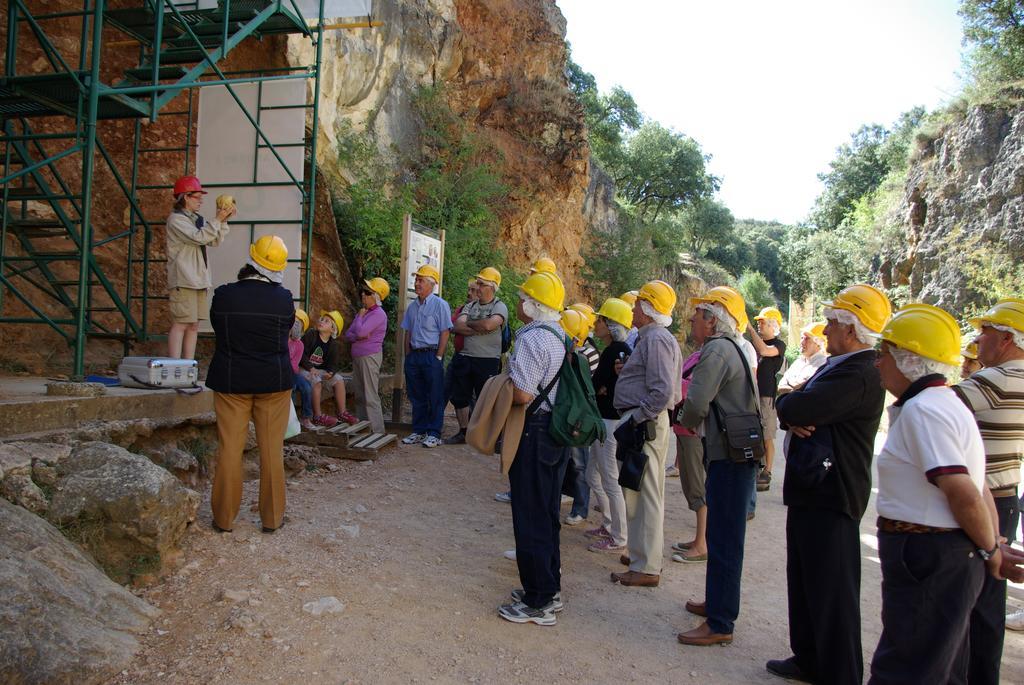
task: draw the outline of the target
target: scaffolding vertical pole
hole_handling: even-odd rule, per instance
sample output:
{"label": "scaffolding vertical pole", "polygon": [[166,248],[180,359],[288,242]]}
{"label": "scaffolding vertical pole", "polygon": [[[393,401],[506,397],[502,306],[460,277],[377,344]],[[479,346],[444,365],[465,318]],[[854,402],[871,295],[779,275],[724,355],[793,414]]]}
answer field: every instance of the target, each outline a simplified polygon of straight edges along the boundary
{"label": "scaffolding vertical pole", "polygon": [[324,32],[324,0],[320,0],[318,18],[314,70],[313,114],[310,153],[310,173],[308,197],[308,209],[306,231],[306,244],[304,278],[302,301],[304,309],[309,310],[313,243],[313,225],[315,209],[315,190],[317,162],[316,162],[319,115],[321,63]]}
{"label": "scaffolding vertical pole", "polygon": [[87,309],[89,302],[89,287],[92,256],[92,227],[91,223],[92,187],[96,147],[97,121],[100,83],[100,58],[105,0],[94,0],[93,15],[90,75],[88,86],[88,104],[86,112],[83,152],[81,229],[80,234],[80,266],[75,323],[75,343],[73,377],[78,378],[83,377],[85,344],[87,331]]}

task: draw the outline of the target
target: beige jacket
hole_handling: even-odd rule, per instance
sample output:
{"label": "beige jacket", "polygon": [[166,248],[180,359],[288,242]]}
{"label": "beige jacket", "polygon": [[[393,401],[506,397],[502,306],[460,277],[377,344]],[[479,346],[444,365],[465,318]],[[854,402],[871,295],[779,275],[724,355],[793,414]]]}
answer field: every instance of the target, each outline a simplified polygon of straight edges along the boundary
{"label": "beige jacket", "polygon": [[211,287],[212,283],[207,263],[203,253],[205,246],[218,246],[228,234],[230,229],[228,223],[215,219],[205,220],[202,229],[196,226],[197,215],[191,215],[173,210],[166,222],[168,289],[178,288],[207,289]]}
{"label": "beige jacket", "polygon": [[496,441],[502,437],[501,454],[501,469],[503,474],[507,475],[516,454],[525,423],[525,416],[527,405],[513,405],[514,386],[507,372],[492,377],[486,381],[476,402],[466,434],[466,442],[481,454],[494,454]]}

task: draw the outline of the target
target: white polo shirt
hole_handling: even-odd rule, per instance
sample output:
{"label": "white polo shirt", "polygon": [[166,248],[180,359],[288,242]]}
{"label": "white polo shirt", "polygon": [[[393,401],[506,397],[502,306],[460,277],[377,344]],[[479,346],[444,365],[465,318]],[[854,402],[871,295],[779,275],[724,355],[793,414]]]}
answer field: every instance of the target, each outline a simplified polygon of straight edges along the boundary
{"label": "white polo shirt", "polygon": [[974,417],[949,387],[927,387],[900,407],[889,406],[889,434],[877,462],[879,476],[877,506],[878,514],[886,518],[937,527],[959,528],[944,493],[932,482],[938,476],[960,473],[968,474],[980,493],[984,490],[985,456],[982,440]]}

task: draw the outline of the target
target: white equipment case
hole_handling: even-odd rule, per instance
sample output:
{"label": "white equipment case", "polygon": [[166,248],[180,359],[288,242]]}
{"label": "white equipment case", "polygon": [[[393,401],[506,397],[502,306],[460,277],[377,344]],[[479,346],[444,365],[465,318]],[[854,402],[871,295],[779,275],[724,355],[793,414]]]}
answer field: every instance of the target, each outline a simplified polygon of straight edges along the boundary
{"label": "white equipment case", "polygon": [[125,387],[170,389],[196,387],[198,382],[198,365],[195,360],[152,357],[124,357],[118,368],[118,375],[121,385]]}

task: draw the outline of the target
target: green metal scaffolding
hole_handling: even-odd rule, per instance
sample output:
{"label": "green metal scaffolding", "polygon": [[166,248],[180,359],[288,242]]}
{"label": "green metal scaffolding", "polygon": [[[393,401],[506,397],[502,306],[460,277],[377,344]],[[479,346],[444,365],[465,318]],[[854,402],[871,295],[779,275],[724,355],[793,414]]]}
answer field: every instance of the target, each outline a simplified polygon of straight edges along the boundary
{"label": "green metal scaffolding", "polygon": [[[80,9],[53,12],[53,1],[7,0],[4,67],[0,83],[0,203],[0,324],[46,325],[59,333],[73,349],[73,376],[83,376],[87,339],[104,338],[122,341],[126,352],[133,342],[164,338],[150,331],[150,306],[167,295],[150,291],[150,269],[159,260],[151,255],[154,219],[145,217],[136,196],[140,191],[170,188],[140,183],[140,161],[151,155],[183,155],[182,174],[191,173],[194,161],[192,133],[198,88],[223,85],[257,132],[257,148],[267,150],[286,170],[289,180],[248,185],[293,185],[302,192],[302,256],[289,260],[302,270],[300,304],[307,309],[311,274],[320,78],[324,30],[324,0],[320,0],[315,28],[308,26],[294,0],[219,0],[215,8],[197,10],[197,4],[162,0],[82,0]],[[303,143],[309,171],[299,179],[287,168],[278,149],[300,143],[274,144],[261,124],[261,106],[251,113],[233,89],[239,85],[265,83],[293,79],[313,80],[313,99],[294,106],[311,110],[311,131]],[[282,34],[301,34],[313,42],[316,58],[311,65],[240,72],[225,71],[219,64],[244,41]],[[111,174],[129,208],[127,226],[112,232],[96,231],[94,178],[101,171]],[[115,159],[97,131],[100,120],[131,120],[133,146],[130,160]],[[184,146],[147,145],[143,120],[154,122],[160,117],[186,117]],[[125,48],[138,51],[137,64],[107,84],[101,77],[104,56]],[[127,258],[123,277],[106,274],[97,252],[118,243]],[[77,55],[70,56],[47,27],[60,24],[64,36],[68,22],[80,22]],[[17,58],[29,53],[39,55],[29,74]],[[116,29],[124,40],[104,42],[106,29]],[[12,296],[28,312],[8,313]],[[46,209],[47,218],[32,217],[31,204]],[[186,106],[170,110],[169,105],[184,93]],[[75,158],[80,158],[80,173],[67,173]],[[257,218],[242,224],[260,224]]]}

